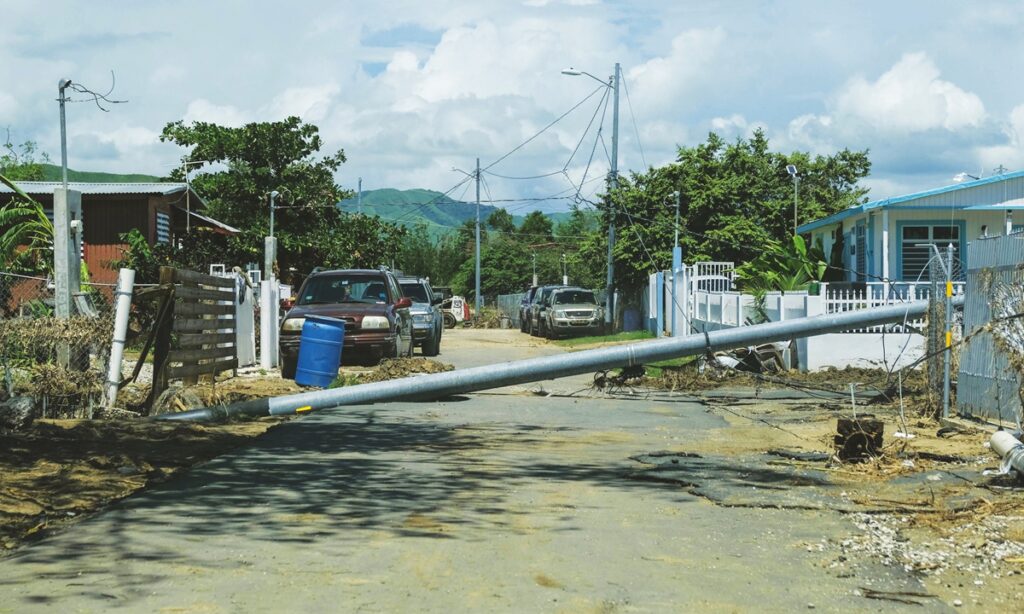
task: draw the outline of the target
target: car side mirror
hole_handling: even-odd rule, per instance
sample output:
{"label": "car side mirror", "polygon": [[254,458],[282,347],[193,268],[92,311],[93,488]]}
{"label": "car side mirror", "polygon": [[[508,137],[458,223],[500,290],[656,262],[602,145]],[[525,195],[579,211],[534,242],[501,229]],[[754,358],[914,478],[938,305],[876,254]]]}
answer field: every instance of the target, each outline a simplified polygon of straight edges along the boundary
{"label": "car side mirror", "polygon": [[395,304],[395,309],[406,309],[411,307],[412,303],[411,299],[407,297],[401,297]]}

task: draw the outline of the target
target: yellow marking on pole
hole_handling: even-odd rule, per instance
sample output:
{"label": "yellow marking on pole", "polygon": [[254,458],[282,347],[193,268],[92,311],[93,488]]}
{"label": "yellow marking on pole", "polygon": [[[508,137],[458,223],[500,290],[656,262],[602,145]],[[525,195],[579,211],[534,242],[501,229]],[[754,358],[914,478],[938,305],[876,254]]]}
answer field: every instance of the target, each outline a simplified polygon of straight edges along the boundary
{"label": "yellow marking on pole", "polygon": [[952,297],[953,295],[953,285],[951,281],[947,281],[946,284],[946,296],[948,297]]}
{"label": "yellow marking on pole", "polygon": [[[303,406],[296,409],[294,413],[301,413],[308,412],[312,410],[312,407],[307,405],[308,406]],[[948,338],[948,333],[947,336]]]}
{"label": "yellow marking on pole", "polygon": [[946,347],[950,349],[952,342],[952,335],[951,331],[946,331]]}

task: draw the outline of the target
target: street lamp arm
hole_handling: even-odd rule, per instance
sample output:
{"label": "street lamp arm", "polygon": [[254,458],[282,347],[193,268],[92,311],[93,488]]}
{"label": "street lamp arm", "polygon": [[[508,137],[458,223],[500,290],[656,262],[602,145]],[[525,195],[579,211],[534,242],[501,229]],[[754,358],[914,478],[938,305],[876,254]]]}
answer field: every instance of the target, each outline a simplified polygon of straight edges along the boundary
{"label": "street lamp arm", "polygon": [[608,87],[611,87],[611,84],[607,81],[600,78],[588,72],[575,69],[570,67],[562,70],[561,73],[568,76],[577,76],[584,75],[589,77]]}

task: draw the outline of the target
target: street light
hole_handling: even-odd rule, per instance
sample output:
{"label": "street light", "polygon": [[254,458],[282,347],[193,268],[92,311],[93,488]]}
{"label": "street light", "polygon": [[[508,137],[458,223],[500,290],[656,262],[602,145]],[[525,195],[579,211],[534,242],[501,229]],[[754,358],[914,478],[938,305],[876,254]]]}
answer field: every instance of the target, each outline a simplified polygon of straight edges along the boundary
{"label": "street light", "polygon": [[609,178],[610,189],[608,211],[609,217],[606,292],[605,324],[607,329],[611,330],[613,321],[614,307],[614,269],[613,252],[615,241],[615,219],[612,201],[612,194],[618,186],[618,135],[619,113],[619,86],[621,71],[619,62],[614,64],[614,72],[607,82],[588,72],[569,67],[561,71],[562,75],[573,76],[585,75],[612,89],[613,95],[613,121],[611,163]]}
{"label": "street light", "polygon": [[794,182],[794,198],[793,213],[794,235],[795,237],[797,235],[798,219],[797,207],[798,203],[798,189],[800,177],[798,173],[796,165],[789,164],[786,167],[787,172],[792,178]]}

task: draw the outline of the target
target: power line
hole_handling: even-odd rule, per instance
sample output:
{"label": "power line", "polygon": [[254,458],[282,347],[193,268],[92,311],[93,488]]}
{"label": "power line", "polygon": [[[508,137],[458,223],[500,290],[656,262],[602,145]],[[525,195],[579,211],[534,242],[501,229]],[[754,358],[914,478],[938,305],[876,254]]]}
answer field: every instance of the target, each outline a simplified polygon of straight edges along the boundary
{"label": "power line", "polygon": [[620,77],[623,85],[632,122],[637,140],[637,143],[641,159],[645,168],[648,168],[648,166],[640,138],[640,135],[635,115],[632,107],[627,83],[625,79]]}
{"label": "power line", "polygon": [[496,165],[538,137],[559,122],[578,108],[598,92],[608,87],[603,85],[594,90],[575,105],[539,131],[493,162],[484,167],[482,170],[488,170]]}

